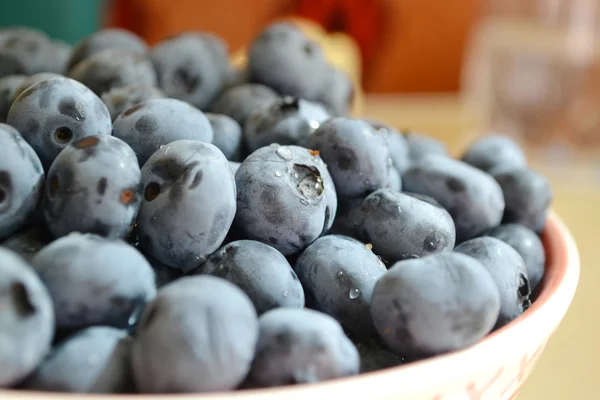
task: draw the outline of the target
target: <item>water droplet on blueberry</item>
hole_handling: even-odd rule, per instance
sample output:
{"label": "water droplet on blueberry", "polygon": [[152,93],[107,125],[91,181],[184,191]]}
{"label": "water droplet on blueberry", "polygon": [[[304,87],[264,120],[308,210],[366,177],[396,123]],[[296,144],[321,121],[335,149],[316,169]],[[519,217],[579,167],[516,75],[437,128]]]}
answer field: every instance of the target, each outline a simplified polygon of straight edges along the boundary
{"label": "water droplet on blueberry", "polygon": [[349,292],[349,298],[352,300],[359,298],[361,294],[360,290],[355,288],[351,288]]}

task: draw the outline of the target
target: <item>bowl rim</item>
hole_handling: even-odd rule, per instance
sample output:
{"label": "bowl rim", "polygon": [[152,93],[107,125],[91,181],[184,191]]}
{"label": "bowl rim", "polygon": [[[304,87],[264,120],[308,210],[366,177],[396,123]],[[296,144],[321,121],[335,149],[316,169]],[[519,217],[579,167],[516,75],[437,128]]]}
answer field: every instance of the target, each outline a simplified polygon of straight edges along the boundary
{"label": "bowl rim", "polygon": [[481,341],[465,349],[407,364],[385,369],[313,384],[262,389],[254,389],[232,392],[176,394],[78,394],[13,390],[0,390],[0,398],[7,400],[33,399],[38,400],[98,400],[102,399],[129,400],[151,399],[156,400],[184,400],[188,399],[209,400],[275,400],[283,397],[287,400],[304,400],[311,396],[334,397],[343,395],[345,400],[372,398],[385,398],[393,392],[389,385],[412,387],[421,386],[435,376],[436,384],[449,385],[456,380],[463,380],[464,376],[474,374],[479,370],[483,353],[490,359],[503,360],[505,355],[504,348],[512,343],[516,343],[528,333],[538,331],[543,327],[551,332],[544,336],[550,337],[566,313],[575,294],[580,274],[580,259],[574,239],[566,226],[554,212],[550,211],[542,238],[546,251],[546,273],[540,285],[539,296],[526,313],[502,328],[492,333]]}

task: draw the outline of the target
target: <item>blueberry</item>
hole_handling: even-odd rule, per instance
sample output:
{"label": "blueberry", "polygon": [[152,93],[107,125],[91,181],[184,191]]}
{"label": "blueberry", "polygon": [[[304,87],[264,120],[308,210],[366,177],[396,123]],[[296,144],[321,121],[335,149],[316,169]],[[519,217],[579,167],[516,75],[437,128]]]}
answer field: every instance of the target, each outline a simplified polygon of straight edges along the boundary
{"label": "blueberry", "polygon": [[210,143],[213,139],[213,132],[210,122],[202,112],[185,102],[175,99],[163,98],[147,100],[122,113],[114,122],[113,135],[127,142],[135,152],[141,165],[162,146],[178,140],[192,140]]}
{"label": "blueberry", "polygon": [[227,115],[221,114],[205,113],[206,116],[211,125],[213,132],[213,138],[212,143],[221,150],[228,160],[235,161],[243,161],[242,129],[236,121]]}
{"label": "blueberry", "polygon": [[199,33],[186,33],[167,39],[159,43],[154,47],[151,57],[158,74],[159,85],[168,96],[188,102],[201,109],[205,109],[215,98],[223,88],[226,82],[228,69],[228,62],[227,51],[224,42],[211,35]]}
{"label": "blueberry", "polygon": [[236,186],[233,173],[224,155],[214,145],[197,141],[179,140],[164,146],[151,156],[142,169],[142,179],[144,187],[144,200],[140,209],[137,222],[140,234],[140,247],[158,261],[171,267],[180,269],[185,272],[197,267],[206,256],[218,249],[225,238],[234,218],[236,210]]}
{"label": "blueberry", "polygon": [[158,289],[184,276],[182,271],[165,265],[156,260],[149,255],[145,254],[146,259],[150,264],[155,273],[156,281],[156,285]]}
{"label": "blueberry", "polygon": [[385,187],[389,184],[389,167],[391,163],[390,154],[385,138],[368,123],[364,121],[337,117],[324,122],[314,133],[308,141],[308,147],[319,151],[323,160],[327,165],[335,184],[338,195],[343,198],[352,198],[363,197],[377,189]]}
{"label": "blueberry", "polygon": [[405,361],[404,358],[397,355],[390,351],[380,339],[379,337],[374,336],[368,338],[352,339],[360,355],[361,365],[360,372],[363,373],[371,372],[393,367],[400,365]]}
{"label": "blueberry", "polygon": [[256,386],[269,387],[293,384],[313,383],[358,374],[360,363],[358,351],[352,343],[345,335],[339,323],[331,317],[320,312],[306,309],[291,309],[281,308],[267,312],[259,318],[260,332],[255,357],[248,379]]}
{"label": "blueberry", "polygon": [[405,131],[401,134],[405,139],[408,147],[409,157],[412,162],[416,162],[423,158],[426,154],[434,154],[448,156],[448,148],[443,142],[429,135],[411,131]]}
{"label": "blueberry", "polygon": [[247,239],[257,240],[271,245],[285,255],[289,255],[300,252],[321,235],[327,232],[332,224],[336,213],[337,199],[335,188],[326,166],[316,152],[297,146],[281,146],[274,144],[255,151],[243,162],[236,174],[238,212],[235,219],[235,225]]}
{"label": "blueberry", "polygon": [[400,356],[415,357],[430,356],[464,348],[477,342],[490,332],[498,317],[500,306],[500,297],[493,279],[483,266],[476,260],[461,254],[450,252],[443,252],[421,258],[401,261],[397,263],[377,282],[372,296],[371,311],[373,321],[383,341]]}
{"label": "blueberry", "polygon": [[492,134],[478,140],[470,146],[462,157],[462,161],[482,170],[488,172],[495,168],[525,167],[527,163],[525,155],[523,151],[516,142],[507,136],[496,134]]}
{"label": "blueberry", "polygon": [[26,229],[8,238],[0,243],[0,246],[12,251],[22,257],[25,261],[30,262],[38,251],[39,251],[54,240],[54,239],[48,229],[44,226],[35,226]]}
{"label": "blueberry", "polygon": [[241,68],[234,66],[230,64],[228,70],[226,81],[225,85],[223,89],[227,90],[233,87],[250,83],[250,74],[249,69],[246,64]]}
{"label": "blueberry", "polygon": [[241,165],[241,163],[239,162],[229,161],[229,164],[231,168],[234,175],[238,172],[237,171]]}
{"label": "blueberry", "polygon": [[458,243],[479,235],[487,230],[500,224],[505,206],[501,188],[491,176],[463,162],[441,155],[429,154],[407,170],[403,176],[403,184],[405,190],[430,196],[446,208],[454,220]]}
{"label": "blueberry", "polygon": [[13,104],[17,99],[25,90],[38,83],[47,80],[58,78],[64,78],[64,76],[55,73],[47,72],[42,72],[35,74],[31,75],[22,80],[18,87],[14,91],[11,100]]}
{"label": "blueberry", "polygon": [[101,98],[107,107],[111,116],[111,120],[113,121],[122,113],[148,100],[161,98],[165,98],[166,94],[158,88],[151,85],[137,84],[126,86],[118,87],[104,93]]}
{"label": "blueberry", "polygon": [[348,236],[356,238],[358,237],[357,230],[358,218],[364,198],[357,198],[355,199],[338,199],[338,207],[334,222],[329,232],[331,234],[336,234]]}
{"label": "blueberry", "polygon": [[73,49],[67,65],[67,70],[70,70],[82,61],[97,53],[107,49],[116,49],[141,55],[145,55],[148,51],[148,47],[142,38],[132,32],[116,28],[106,28],[98,31],[77,43]]}
{"label": "blueberry", "polygon": [[58,392],[85,393],[128,393],[133,391],[132,377],[130,364],[132,341],[125,332],[114,328],[98,326],[89,328],[76,333],[60,343],[52,351],[35,372],[20,386],[27,390]]}
{"label": "blueberry", "polygon": [[82,84],[67,78],[59,78],[40,82],[25,90],[14,103],[9,112],[7,120],[9,124],[15,127],[36,152],[45,168],[49,168],[51,163],[62,150],[71,143],[88,136],[99,135],[111,135],[111,120],[107,108],[97,96]]}
{"label": "blueberry", "polygon": [[38,252],[32,260],[32,264],[52,296],[56,318],[57,327],[62,330],[79,329],[95,325],[103,325],[124,328],[128,327],[130,318],[137,308],[154,298],[156,291],[154,272],[142,254],[133,247],[122,241],[105,239],[95,235],[74,233],[56,240]]}
{"label": "blueberry", "polygon": [[320,95],[314,99],[326,105],[327,109],[331,111],[334,116],[348,116],[352,110],[354,99],[354,84],[348,75],[344,72],[335,68],[328,66],[325,72],[324,84]]}
{"label": "blueberry", "polygon": [[320,95],[326,82],[328,67],[323,51],[317,44],[310,40],[299,28],[288,22],[276,22],[267,26],[251,44],[248,55],[248,65],[252,81],[266,85],[283,94],[312,100],[316,100]]}
{"label": "blueberry", "polygon": [[522,257],[526,265],[527,273],[532,292],[536,289],[544,276],[545,260],[545,250],[542,242],[537,234],[529,228],[519,224],[503,224],[486,232],[486,236],[494,237],[503,241],[513,247]]}
{"label": "blueberry", "polygon": [[169,393],[222,391],[235,389],[248,373],[254,356],[258,335],[258,322],[254,308],[248,297],[236,286],[220,278],[209,276],[196,276],[183,278],[162,288],[153,303],[148,306],[143,315],[133,348],[133,369],[137,389],[143,393]]}
{"label": "blueberry", "polygon": [[0,304],[0,358],[0,387],[12,386],[32,371],[49,351],[54,331],[54,317],[50,295],[29,264],[13,252],[4,248],[0,248]]}
{"label": "blueberry", "polygon": [[59,237],[74,232],[92,233],[109,238],[123,238],[129,232],[142,200],[141,173],[134,153],[128,145],[118,138],[106,135],[86,137],[66,147],[54,161],[48,173],[48,181],[44,193],[43,205],[44,215],[50,230],[54,236]]}
{"label": "blueberry", "polygon": [[47,35],[39,30],[22,27],[4,29],[0,35],[0,77],[17,74],[30,75],[40,72],[48,71],[51,66],[48,61],[52,59],[54,49],[51,41]]}
{"label": "blueberry", "polygon": [[500,298],[500,310],[497,322],[496,328],[502,327],[519,316],[529,305],[531,292],[525,264],[518,252],[505,242],[492,237],[479,237],[465,242],[456,247],[455,251],[475,258],[489,271],[499,290]]}
{"label": "blueberry", "polygon": [[207,274],[223,278],[237,285],[250,297],[259,315],[271,309],[279,307],[287,307],[300,308],[304,307],[304,292],[296,274],[284,256],[272,247],[257,241],[245,240],[240,240],[228,244],[210,255],[206,261],[199,267],[197,274]]}
{"label": "blueberry", "polygon": [[16,90],[26,77],[25,75],[8,75],[0,78],[0,123],[5,123],[10,108],[12,104],[13,93],[14,94]]}
{"label": "blueberry", "polygon": [[90,56],[76,65],[68,72],[68,76],[84,84],[99,96],[115,88],[137,84],[146,85],[157,85],[157,79],[156,72],[152,63],[146,56],[123,50],[115,49],[107,49],[98,52]]}
{"label": "blueberry", "polygon": [[364,201],[357,217],[360,236],[364,241],[372,243],[374,252],[381,256],[389,262],[393,262],[409,258],[416,258],[439,252],[450,251],[454,248],[456,234],[453,220],[449,213],[444,209],[430,204],[408,195],[388,189],[380,189],[369,195]]}
{"label": "blueberry", "polygon": [[73,48],[70,44],[62,40],[53,40],[51,44],[52,48],[51,57],[48,59],[49,65],[46,72],[53,72],[66,75],[68,71],[68,63],[70,59]]}
{"label": "blueberry", "polygon": [[403,191],[402,193],[428,203],[437,207],[439,207],[444,208],[440,205],[441,204],[431,197],[420,193],[416,193],[407,191]]}
{"label": "blueberry", "polygon": [[384,136],[388,145],[391,159],[392,159],[394,168],[402,175],[410,165],[409,145],[408,145],[407,140],[399,131],[394,128],[379,121],[371,119],[365,121],[368,121],[374,129],[378,130],[380,134]]}
{"label": "blueberry", "polygon": [[311,301],[313,308],[328,314],[337,319],[346,330],[358,336],[369,336],[375,333],[373,327],[370,315],[370,306],[373,289],[377,280],[386,272],[386,268],[380,259],[370,250],[370,246],[346,236],[334,235],[328,235],[318,239],[309,246],[297,260],[295,268],[299,278]]}
{"label": "blueberry", "polygon": [[311,134],[326,120],[330,117],[322,106],[302,99],[286,96],[266,107],[256,110],[246,122],[244,129],[244,137],[247,149],[252,152],[262,147],[275,143],[282,145],[295,145],[304,146]]}
{"label": "blueberry", "polygon": [[254,111],[261,108],[269,106],[279,98],[278,94],[270,88],[260,84],[252,83],[248,83],[230,88],[224,92],[213,102],[209,108],[212,113],[224,114],[229,116],[238,122],[243,128],[247,120]]}
{"label": "blueberry", "polygon": [[516,167],[512,168],[501,168],[491,171],[494,178],[498,183],[502,189],[506,205],[503,219],[503,223],[518,223],[524,225],[538,233],[542,231],[545,225],[548,210],[553,198],[553,194],[551,186],[548,180],[543,176],[530,168],[524,167]]}
{"label": "blueberry", "polygon": [[0,123],[0,147],[3,155],[0,159],[0,239],[7,238],[25,225],[34,212],[40,200],[44,184],[44,174],[40,160],[31,147],[23,139],[17,130],[8,125]]}

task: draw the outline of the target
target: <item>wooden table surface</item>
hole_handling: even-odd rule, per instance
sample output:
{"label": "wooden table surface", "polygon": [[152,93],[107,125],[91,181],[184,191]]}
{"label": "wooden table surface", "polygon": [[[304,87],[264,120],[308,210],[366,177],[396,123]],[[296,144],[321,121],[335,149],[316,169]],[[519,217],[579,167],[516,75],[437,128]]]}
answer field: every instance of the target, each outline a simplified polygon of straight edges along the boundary
{"label": "wooden table surface", "polygon": [[[600,369],[597,363],[600,359],[600,248],[599,238],[600,212],[600,163],[560,163],[555,161],[557,157],[544,159],[532,149],[528,149],[532,166],[549,178],[553,185],[555,196],[553,207],[570,229],[578,245],[581,257],[581,277],[576,296],[571,308],[519,395],[519,400],[531,400],[600,399]],[[477,120],[462,104],[456,95],[392,96],[377,96],[368,96],[366,100],[363,115],[379,119],[399,128],[408,128],[430,134],[444,140],[454,155],[459,154],[477,134]]]}

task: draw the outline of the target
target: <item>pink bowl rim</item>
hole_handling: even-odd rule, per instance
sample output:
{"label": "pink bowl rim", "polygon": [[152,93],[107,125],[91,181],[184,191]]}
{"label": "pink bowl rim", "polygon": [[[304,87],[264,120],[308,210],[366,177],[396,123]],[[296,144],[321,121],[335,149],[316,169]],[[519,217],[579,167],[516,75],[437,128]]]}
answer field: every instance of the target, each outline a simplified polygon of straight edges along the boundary
{"label": "pink bowl rim", "polygon": [[415,388],[429,383],[442,386],[450,385],[454,380],[464,380],[465,376],[475,374],[480,368],[482,361],[501,362],[507,353],[503,349],[509,348],[529,333],[538,331],[544,327],[544,340],[550,337],[566,313],[575,294],[580,272],[580,261],[578,251],[574,240],[568,229],[556,214],[551,211],[548,216],[547,224],[542,236],[547,252],[546,273],[537,299],[529,310],[516,320],[488,336],[480,342],[463,350],[387,369],[315,384],[217,393],[166,394],[137,394],[117,395],[56,393],[12,390],[0,390],[0,398],[7,400],[27,399],[48,400],[101,400],[113,399],[120,400],[138,400],[146,398],[156,400],[184,400],[188,399],[209,400],[273,400],[283,398],[287,400],[305,400],[313,396],[325,397],[343,395],[344,400],[364,400],[370,398],[388,398],[397,387]]}

